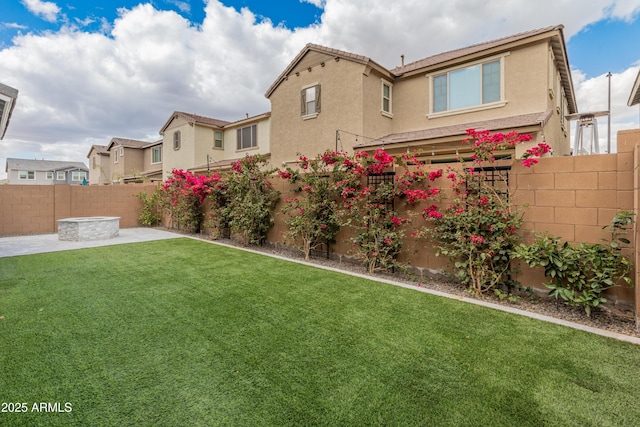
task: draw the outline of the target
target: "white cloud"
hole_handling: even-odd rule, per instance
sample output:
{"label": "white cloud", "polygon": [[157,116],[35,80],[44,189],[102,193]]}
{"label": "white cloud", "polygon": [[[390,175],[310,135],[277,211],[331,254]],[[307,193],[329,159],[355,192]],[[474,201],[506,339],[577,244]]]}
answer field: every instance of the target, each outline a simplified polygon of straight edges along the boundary
{"label": "white cloud", "polygon": [[13,29],[24,29],[28,28],[27,26],[16,23],[0,23],[0,27],[8,28]]}
{"label": "white cloud", "polygon": [[321,9],[324,8],[325,4],[326,4],[326,0],[298,0],[302,3],[308,3],[313,5]]}
{"label": "white cloud", "polygon": [[[18,151],[32,153],[29,157],[65,156],[64,160],[84,161],[91,144],[105,144],[115,136],[151,140],[159,138],[158,131],[175,109],[228,120],[234,120],[268,111],[270,106],[264,92],[306,43],[312,42],[364,55],[389,68],[399,65],[401,53],[410,62],[433,54],[524,31],[559,24],[564,24],[566,39],[601,19],[632,19],[640,9],[640,0],[613,1],[592,0],[586,8],[582,0],[508,0],[487,2],[483,0],[397,0],[303,0],[324,7],[320,22],[309,27],[292,30],[259,19],[248,8],[238,11],[215,0],[207,0],[205,10],[206,16],[201,25],[194,25],[174,11],[158,11],[149,3],[119,11],[119,16],[113,23],[102,19],[101,31],[89,34],[69,25],[54,33],[18,35],[13,46],[0,50],[0,82],[20,89],[17,104],[4,140],[0,142],[0,179],[3,173],[4,158]],[[637,110],[625,107],[637,69],[637,65],[612,77],[613,130],[636,123]],[[574,69],[573,78],[580,111],[606,108],[606,78],[587,79]],[[54,3],[25,0],[30,5],[52,4],[51,16],[57,16],[59,9]],[[606,127],[601,129],[601,135],[606,135]]]}
{"label": "white cloud", "polygon": [[35,15],[40,17],[45,20],[49,22],[55,22],[59,13],[60,13],[60,9],[56,3],[39,0],[22,0],[22,2],[27,9],[28,10]]}
{"label": "white cloud", "polygon": [[184,13],[188,13],[191,11],[191,7],[190,3],[186,1],[174,0],[167,1],[171,4],[175,5],[178,9],[179,10]]}

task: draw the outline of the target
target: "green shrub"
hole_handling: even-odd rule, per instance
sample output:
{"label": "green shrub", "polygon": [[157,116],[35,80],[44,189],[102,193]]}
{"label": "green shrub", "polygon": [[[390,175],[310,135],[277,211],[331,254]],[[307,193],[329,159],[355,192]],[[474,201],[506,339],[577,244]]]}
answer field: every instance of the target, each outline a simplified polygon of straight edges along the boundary
{"label": "green shrub", "polygon": [[514,255],[532,267],[545,267],[545,276],[553,279],[543,284],[550,289],[549,295],[562,300],[570,306],[582,306],[589,317],[592,309],[596,309],[607,300],[601,294],[606,290],[620,283],[632,285],[630,277],[631,262],[622,253],[622,245],[631,243],[624,236],[627,229],[633,222],[633,211],[620,211],[612,220],[611,224],[602,228],[610,232],[610,240],[595,244],[583,243],[573,246],[567,242],[561,243],[559,238],[536,233],[536,241],[531,245],[522,244],[517,247]]}

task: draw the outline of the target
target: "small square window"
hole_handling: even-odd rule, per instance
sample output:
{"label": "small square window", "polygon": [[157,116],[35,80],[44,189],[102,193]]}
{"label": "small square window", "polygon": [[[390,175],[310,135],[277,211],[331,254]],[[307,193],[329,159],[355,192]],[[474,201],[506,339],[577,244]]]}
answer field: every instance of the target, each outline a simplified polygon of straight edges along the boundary
{"label": "small square window", "polygon": [[53,172],[46,172],[46,179],[49,180],[53,180]]}
{"label": "small square window", "polygon": [[237,150],[241,150],[253,148],[257,147],[257,125],[254,124],[243,128],[237,129]]}
{"label": "small square window", "polygon": [[56,174],[56,180],[60,181],[64,181],[66,180],[65,173],[64,171],[58,171]]}

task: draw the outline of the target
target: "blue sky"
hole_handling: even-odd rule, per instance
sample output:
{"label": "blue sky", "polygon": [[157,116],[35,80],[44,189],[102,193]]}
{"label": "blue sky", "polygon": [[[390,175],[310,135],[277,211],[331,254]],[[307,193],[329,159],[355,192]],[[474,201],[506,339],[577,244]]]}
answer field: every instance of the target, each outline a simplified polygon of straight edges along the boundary
{"label": "blue sky", "polygon": [[[640,126],[638,110],[625,106],[640,63],[640,0],[535,0],[494,0],[487,2],[456,0],[272,0],[0,0],[0,81],[20,90],[17,105],[4,141],[0,141],[0,179],[4,178],[4,164],[7,157],[45,158],[60,160],[84,161],[92,144],[107,144],[112,137],[158,140],[158,132],[174,109],[232,121],[270,109],[263,93],[306,43],[316,43],[364,55],[389,68],[399,65],[401,53],[409,62],[441,52],[529,30],[562,23],[580,112],[607,110],[607,72],[612,71],[612,131]],[[606,125],[599,133],[606,136]]]}

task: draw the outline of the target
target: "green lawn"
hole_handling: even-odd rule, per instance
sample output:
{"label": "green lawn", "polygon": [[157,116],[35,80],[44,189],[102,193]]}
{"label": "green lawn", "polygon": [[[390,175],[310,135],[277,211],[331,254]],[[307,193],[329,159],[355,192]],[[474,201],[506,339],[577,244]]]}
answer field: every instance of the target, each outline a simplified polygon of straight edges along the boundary
{"label": "green lawn", "polygon": [[[338,426],[371,425],[402,426],[425,425],[533,426],[552,425],[634,426],[640,421],[640,347],[575,330],[461,302],[184,238],[0,259],[0,399],[6,412],[26,402],[27,413],[0,413],[0,426],[258,426],[315,425]],[[44,401],[53,412],[32,411]]]}

